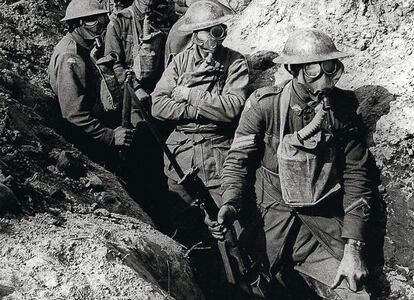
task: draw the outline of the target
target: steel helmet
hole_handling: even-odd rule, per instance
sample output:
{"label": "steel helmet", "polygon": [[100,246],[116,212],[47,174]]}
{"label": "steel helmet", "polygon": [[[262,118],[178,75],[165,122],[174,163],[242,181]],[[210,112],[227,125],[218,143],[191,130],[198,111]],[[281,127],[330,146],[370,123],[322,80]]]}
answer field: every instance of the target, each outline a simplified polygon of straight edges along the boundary
{"label": "steel helmet", "polygon": [[100,1],[96,0],[72,0],[67,7],[65,17],[60,21],[67,21],[80,18],[85,17],[96,15],[109,13],[109,11]]}
{"label": "steel helmet", "polygon": [[286,42],[281,55],[273,60],[273,62],[281,64],[301,64],[322,61],[342,58],[352,56],[352,54],[342,52],[337,49],[329,36],[320,31],[312,29],[305,29],[292,33]]}
{"label": "steel helmet", "polygon": [[212,27],[216,25],[222,24],[234,17],[231,10],[223,5],[218,3],[206,0],[202,0],[194,3],[189,7],[185,15],[183,16],[184,20],[183,24],[179,28],[180,31],[191,32],[201,30]]}

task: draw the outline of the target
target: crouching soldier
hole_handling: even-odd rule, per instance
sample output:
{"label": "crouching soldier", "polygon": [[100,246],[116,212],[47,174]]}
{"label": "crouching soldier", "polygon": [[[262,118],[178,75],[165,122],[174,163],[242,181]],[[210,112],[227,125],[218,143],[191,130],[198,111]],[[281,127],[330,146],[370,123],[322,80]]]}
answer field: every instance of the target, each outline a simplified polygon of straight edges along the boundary
{"label": "crouching soldier", "polygon": [[[332,299],[370,299],[363,286],[367,271],[364,249],[368,237],[372,234],[369,229],[370,212],[376,205],[376,188],[369,173],[372,158],[362,138],[359,117],[356,112],[358,105],[354,93],[334,87],[344,69],[340,59],[350,55],[337,50],[331,39],[322,32],[314,30],[302,30],[291,35],[286,43],[282,55],[274,61],[283,64],[294,78],[281,86],[266,87],[258,90],[248,99],[235,134],[234,140],[225,163],[222,179],[223,193],[223,205],[218,214],[218,224],[230,224],[243,211],[242,198],[253,184],[258,208],[261,214],[262,229],[257,234],[256,251],[263,250],[266,254],[263,263],[268,273],[284,285],[294,299],[312,299],[322,297]],[[216,226],[215,236],[220,239],[224,230]],[[256,172],[254,183],[249,180]]]}
{"label": "crouching soldier", "polygon": [[108,156],[112,151],[113,146],[129,146],[132,140],[132,131],[121,127],[114,127],[111,120],[105,123],[106,118],[101,107],[99,96],[99,85],[100,77],[91,57],[91,51],[94,47],[94,41],[103,34],[108,22],[108,12],[98,0],[72,0],[67,8],[66,14],[62,21],[66,21],[69,26],[69,31],[56,46],[52,55],[48,69],[50,84],[58,99],[62,115],[66,122],[63,131],[64,136],[92,158],[100,162],[108,161]]}
{"label": "crouching soldier", "polygon": [[[210,191],[217,205],[221,205],[220,177],[224,160],[230,147],[236,125],[246,99],[246,87],[248,83],[248,70],[246,60],[241,54],[222,46],[222,42],[226,36],[227,29],[225,24],[232,16],[224,13],[223,8],[216,3],[209,1],[199,1],[190,6],[185,16],[185,20],[180,29],[186,32],[192,32],[193,46],[176,55],[166,69],[152,94],[152,113],[154,117],[162,121],[174,123],[175,130],[170,134],[166,142],[182,169],[198,168],[198,175]],[[177,228],[176,239],[190,247],[208,236],[208,231],[203,223],[204,216],[190,209],[190,205],[193,201],[179,181],[179,177],[168,160],[165,158],[165,173],[168,178],[169,191],[176,196],[172,211]],[[204,259],[204,268],[208,268],[215,262]],[[210,273],[209,278],[216,279],[218,274]]]}

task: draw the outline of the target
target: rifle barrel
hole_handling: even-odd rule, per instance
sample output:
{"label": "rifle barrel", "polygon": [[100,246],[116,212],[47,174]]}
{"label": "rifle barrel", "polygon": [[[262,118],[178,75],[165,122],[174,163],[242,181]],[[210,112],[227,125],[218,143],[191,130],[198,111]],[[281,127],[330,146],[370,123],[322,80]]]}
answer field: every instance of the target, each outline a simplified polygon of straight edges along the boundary
{"label": "rifle barrel", "polygon": [[159,145],[170,161],[179,178],[184,178],[185,174],[181,167],[178,164],[174,156],[170,150],[165,144],[162,136],[156,127],[151,117],[146,110],[144,106],[135,94],[133,89],[128,82],[125,89],[131,96],[134,102],[138,107],[145,121],[150,126],[148,126],[156,140]]}

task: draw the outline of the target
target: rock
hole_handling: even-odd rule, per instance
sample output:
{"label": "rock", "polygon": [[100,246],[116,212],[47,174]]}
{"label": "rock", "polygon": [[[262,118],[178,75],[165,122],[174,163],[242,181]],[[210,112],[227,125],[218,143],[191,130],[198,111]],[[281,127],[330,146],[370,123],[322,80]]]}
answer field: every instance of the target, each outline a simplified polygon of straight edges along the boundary
{"label": "rock", "polygon": [[104,185],[102,181],[96,174],[89,172],[87,174],[86,180],[87,178],[86,187],[91,188],[95,191],[99,191],[103,189]]}
{"label": "rock", "polygon": [[14,288],[4,285],[0,284],[0,298],[3,299],[3,297],[7,296],[13,293],[14,292]]}
{"label": "rock", "polygon": [[360,105],[359,107],[359,111],[361,114],[365,125],[366,125],[368,132],[367,140],[369,145],[373,145],[373,138],[372,136],[375,131],[376,125],[381,116],[385,115],[389,112],[390,108],[390,102],[396,99],[393,94],[383,87],[370,85],[372,86],[364,86],[358,87],[355,91],[355,93]]}
{"label": "rock", "polygon": [[94,214],[98,216],[109,217],[111,216],[110,212],[107,210],[103,208],[99,208],[94,210]]}
{"label": "rock", "polygon": [[[89,160],[57,134],[59,130],[59,109],[48,88],[46,69],[53,47],[63,35],[63,23],[59,22],[67,4],[65,0],[47,0],[43,1],[25,0],[25,11],[13,11],[9,5],[10,1],[1,2],[0,43],[0,154],[1,181],[10,177],[14,194],[0,184],[0,216],[8,211],[17,202],[22,211],[18,218],[8,214],[6,219],[0,218],[0,298],[5,300],[54,299],[118,299],[205,299],[194,280],[189,262],[184,256],[179,245],[154,229],[152,220],[128,194],[116,176]],[[102,231],[108,232],[112,240],[102,240]],[[110,261],[106,254],[115,250],[115,259]],[[86,186],[81,182],[81,178],[87,178]],[[128,256],[128,263],[123,262],[124,255]],[[28,24],[32,24],[33,31],[28,31]],[[97,202],[97,206],[91,211],[91,205]],[[105,191],[104,195],[99,199],[100,191]],[[48,128],[48,124],[53,125],[55,130]]]}
{"label": "rock", "polygon": [[16,211],[19,207],[19,202],[17,198],[11,189],[5,185],[1,183],[0,184],[0,215],[3,215],[8,212],[16,212]]}
{"label": "rock", "polygon": [[0,298],[7,300],[52,299],[98,299],[107,300],[119,298],[127,299],[172,300],[204,300],[200,290],[196,287],[188,261],[184,258],[182,248],[179,244],[158,232],[148,225],[136,219],[114,214],[112,218],[120,220],[116,224],[110,219],[94,217],[90,215],[80,215],[67,212],[62,214],[66,221],[64,227],[55,227],[51,230],[49,220],[54,220],[47,214],[40,214],[22,219],[6,221],[13,234],[7,234],[0,230],[0,239],[9,250],[5,251],[3,246],[0,252]]}
{"label": "rock", "polygon": [[247,55],[246,58],[249,64],[250,68],[251,69],[264,71],[276,65],[273,61],[278,55],[276,52],[270,51],[258,51],[250,55]]}
{"label": "rock", "polygon": [[67,176],[72,178],[77,179],[84,176],[86,172],[86,169],[82,161],[78,152],[70,151],[62,151],[59,156],[56,166],[60,171],[64,172]]}
{"label": "rock", "polygon": [[249,67],[249,74],[250,78],[249,85],[249,91],[250,93],[260,87],[274,85],[275,81],[274,74],[279,67],[279,66],[273,63],[273,59],[279,55],[272,51],[259,51],[252,54],[246,55]]}

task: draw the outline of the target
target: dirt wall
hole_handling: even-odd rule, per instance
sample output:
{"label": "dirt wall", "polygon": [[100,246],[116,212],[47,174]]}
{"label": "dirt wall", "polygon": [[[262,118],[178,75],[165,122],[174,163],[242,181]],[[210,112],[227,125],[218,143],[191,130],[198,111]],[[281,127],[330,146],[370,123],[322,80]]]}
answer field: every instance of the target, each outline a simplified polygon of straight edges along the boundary
{"label": "dirt wall", "polygon": [[61,0],[31,0],[13,1],[0,1],[0,181],[10,187],[17,198],[0,198],[0,299],[189,299],[205,299],[194,280],[186,250],[173,240],[154,229],[152,220],[128,194],[119,179],[101,166],[91,161],[55,132],[59,114],[57,103],[49,89],[46,70],[53,48],[65,32],[64,24],[59,22],[69,1]]}

